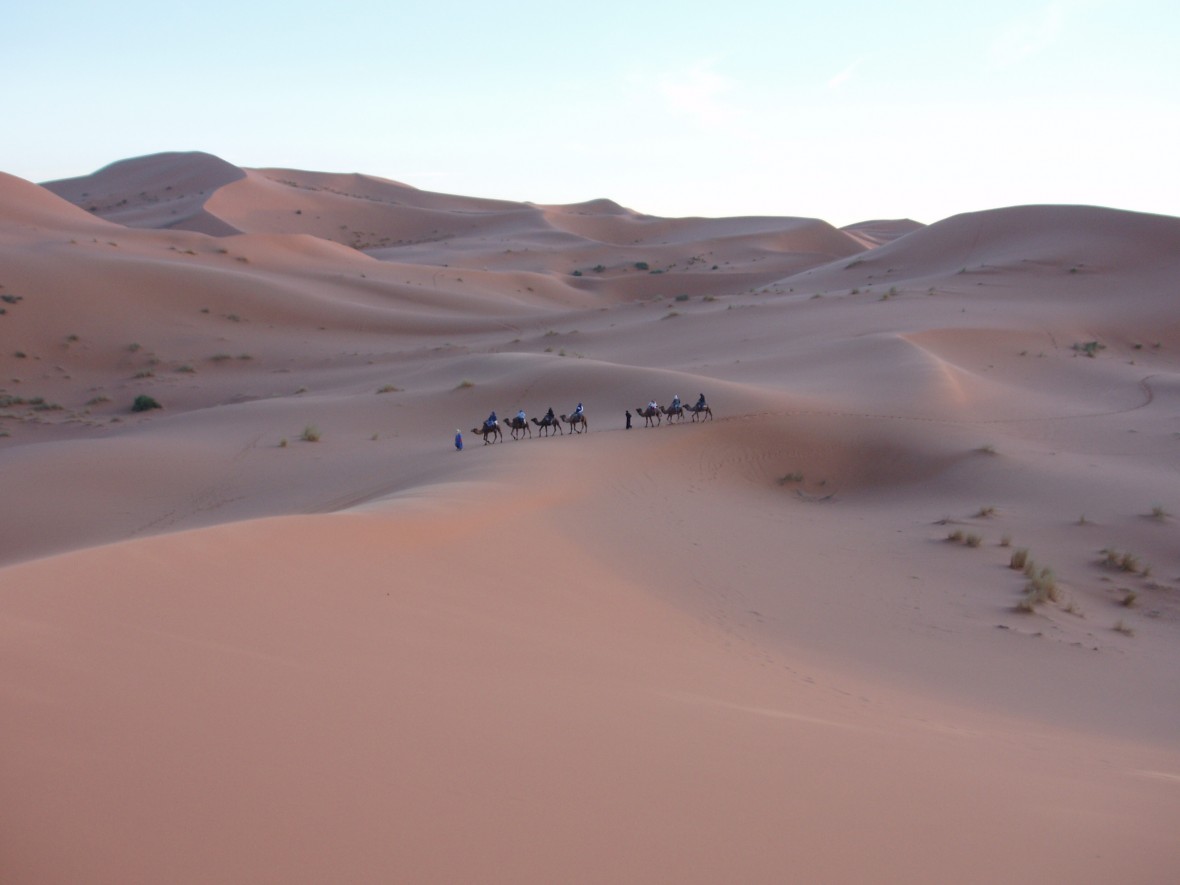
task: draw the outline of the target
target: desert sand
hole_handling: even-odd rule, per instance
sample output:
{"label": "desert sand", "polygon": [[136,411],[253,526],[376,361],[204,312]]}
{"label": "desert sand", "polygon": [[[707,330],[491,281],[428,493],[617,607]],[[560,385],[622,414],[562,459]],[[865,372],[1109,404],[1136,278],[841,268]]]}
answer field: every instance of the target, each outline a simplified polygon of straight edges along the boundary
{"label": "desert sand", "polygon": [[[555,207],[433,193],[376,177],[236,167],[210,155],[177,153],[121,161],[86,177],[39,185],[0,173],[0,597],[0,881],[15,883],[630,882],[1173,883],[1180,869],[1180,219],[1085,206],[1012,206],[936,221],[874,220],[842,229],[804,218],[658,219],[607,200]],[[584,402],[588,431],[484,443],[470,431],[490,412],[568,413]],[[625,410],[703,393],[714,417],[624,429]],[[132,411],[141,395],[162,408]]]}

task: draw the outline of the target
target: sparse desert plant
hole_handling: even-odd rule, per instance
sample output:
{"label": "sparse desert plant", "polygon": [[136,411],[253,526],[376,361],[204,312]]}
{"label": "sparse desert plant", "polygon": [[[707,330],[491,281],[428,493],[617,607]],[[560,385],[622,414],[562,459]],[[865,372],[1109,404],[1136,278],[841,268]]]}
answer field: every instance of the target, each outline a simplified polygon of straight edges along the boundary
{"label": "sparse desert plant", "polygon": [[1023,570],[1026,566],[1029,560],[1029,550],[1026,548],[1019,548],[1012,552],[1010,559],[1009,568],[1016,570]]}
{"label": "sparse desert plant", "polygon": [[977,548],[982,544],[982,537],[974,533],[969,533],[964,537],[964,542],[968,547]]}
{"label": "sparse desert plant", "polygon": [[1024,590],[1024,595],[1017,606],[1020,611],[1032,612],[1035,606],[1043,604],[1048,601],[1058,601],[1059,597],[1058,585],[1051,569],[1043,568],[1034,576],[1030,580]]}
{"label": "sparse desert plant", "polygon": [[1006,548],[1011,546],[1011,534],[1006,533],[1001,536],[998,546]]}
{"label": "sparse desert plant", "polygon": [[1124,594],[1119,603],[1123,606],[1129,608],[1135,605],[1138,595],[1134,590],[1127,588],[1120,588]]}
{"label": "sparse desert plant", "polygon": [[87,406],[93,406],[111,402],[110,398],[104,395],[100,395],[93,398],[86,403]]}
{"label": "sparse desert plant", "polygon": [[458,390],[471,388],[475,386],[475,383],[467,379],[464,379],[457,385],[455,389]]}
{"label": "sparse desert plant", "polygon": [[996,508],[990,505],[981,507],[977,514],[976,513],[977,518],[988,518],[994,516]]}
{"label": "sparse desert plant", "polygon": [[802,472],[798,471],[794,471],[783,476],[777,480],[778,484],[783,485],[790,483],[802,482],[804,477]]}
{"label": "sparse desert plant", "polygon": [[1133,628],[1126,624],[1124,620],[1121,619],[1114,624],[1112,629],[1117,632],[1127,636],[1134,636],[1135,632]]}
{"label": "sparse desert plant", "polygon": [[964,532],[960,529],[954,529],[948,533],[946,540],[949,542],[960,542],[964,541]]}
{"label": "sparse desert plant", "polygon": [[1095,340],[1086,342],[1076,342],[1071,346],[1075,351],[1081,353],[1090,358],[1094,358],[1100,350],[1105,349],[1105,345]]}
{"label": "sparse desert plant", "polygon": [[401,389],[392,384],[384,385],[376,391],[379,395],[380,394],[395,392],[399,392]]}
{"label": "sparse desert plant", "polygon": [[217,362],[223,362],[232,359],[231,355],[224,353],[219,353],[209,357],[210,361]]}
{"label": "sparse desert plant", "polygon": [[137,379],[149,378],[154,376],[154,372],[150,369],[144,369],[137,372],[134,377]]}
{"label": "sparse desert plant", "polygon": [[1068,603],[1063,606],[1063,611],[1070,614],[1080,617],[1085,617],[1082,611],[1075,601],[1071,599]]}
{"label": "sparse desert plant", "polygon": [[141,394],[136,397],[131,407],[133,412],[140,412],[162,408],[161,404],[152,397],[147,395]]}
{"label": "sparse desert plant", "polygon": [[649,263],[644,261],[634,262],[635,269],[645,271],[649,270]]}
{"label": "sparse desert plant", "polygon": [[1139,559],[1133,554],[1127,551],[1119,558],[1119,567],[1122,571],[1129,572],[1134,572],[1139,570]]}
{"label": "sparse desert plant", "polygon": [[308,442],[318,442],[321,438],[321,434],[318,428],[314,424],[309,424],[304,429],[301,435],[301,440]]}
{"label": "sparse desert plant", "polygon": [[188,364],[184,364],[177,367],[176,370],[177,373],[184,373],[188,374],[195,373],[196,369],[192,366]]}
{"label": "sparse desert plant", "polygon": [[1112,568],[1117,568],[1120,560],[1120,554],[1116,549],[1107,547],[1102,550],[1103,558],[1102,563],[1106,566]]}
{"label": "sparse desert plant", "polygon": [[671,310],[662,319],[667,319],[677,317],[681,315],[679,311]]}
{"label": "sparse desert plant", "polygon": [[982,454],[995,455],[997,452],[996,446],[991,443],[987,443],[980,446],[976,451]]}
{"label": "sparse desert plant", "polygon": [[1151,513],[1151,517],[1160,521],[1166,520],[1171,514],[1161,505],[1156,505],[1152,507]]}
{"label": "sparse desert plant", "polygon": [[284,448],[288,447],[288,441],[286,437],[281,438],[277,447]]}
{"label": "sparse desert plant", "polygon": [[687,302],[690,297],[688,294],[677,294],[674,299],[677,302]]}

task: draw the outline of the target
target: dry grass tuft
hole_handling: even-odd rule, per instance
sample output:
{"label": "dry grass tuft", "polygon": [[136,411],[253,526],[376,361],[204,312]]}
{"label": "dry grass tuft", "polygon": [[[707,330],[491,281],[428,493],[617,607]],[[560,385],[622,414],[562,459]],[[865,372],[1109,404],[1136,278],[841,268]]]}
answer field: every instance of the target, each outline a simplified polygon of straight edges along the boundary
{"label": "dry grass tuft", "polygon": [[304,429],[301,435],[301,440],[308,442],[317,442],[321,440],[321,434],[318,428],[314,425],[309,424]]}
{"label": "dry grass tuft", "polygon": [[1112,629],[1117,632],[1127,636],[1134,636],[1135,632],[1133,628],[1128,625],[1121,619],[1116,622]]}
{"label": "dry grass tuft", "polygon": [[1009,568],[1016,570],[1023,570],[1029,561],[1029,550],[1026,548],[1017,548],[1012,554],[1010,559]]}

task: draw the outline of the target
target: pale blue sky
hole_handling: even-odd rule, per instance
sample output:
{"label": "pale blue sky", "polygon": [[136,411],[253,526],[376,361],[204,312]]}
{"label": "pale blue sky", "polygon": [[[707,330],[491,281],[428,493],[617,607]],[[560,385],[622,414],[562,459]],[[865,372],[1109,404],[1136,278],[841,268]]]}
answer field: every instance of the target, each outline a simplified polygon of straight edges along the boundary
{"label": "pale blue sky", "polygon": [[999,0],[972,5],[942,2],[648,2],[401,2],[99,3],[7,0],[3,13],[5,70],[0,78],[0,170],[36,181],[87,174],[115,160],[168,150],[204,150],[235,164],[374,174],[429,190],[553,204],[608,197],[638,211],[663,215],[791,215],[819,217],[839,225],[875,218],[909,217],[928,223],[960,212],[1025,203],[1087,203],[1180,216],[1180,5],[1171,0]]}

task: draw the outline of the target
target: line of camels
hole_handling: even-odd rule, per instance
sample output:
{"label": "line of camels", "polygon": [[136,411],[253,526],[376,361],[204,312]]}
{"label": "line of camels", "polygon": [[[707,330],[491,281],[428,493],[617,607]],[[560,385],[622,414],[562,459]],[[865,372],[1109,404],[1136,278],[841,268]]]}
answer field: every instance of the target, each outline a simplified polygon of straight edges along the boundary
{"label": "line of camels", "polygon": [[[654,408],[647,406],[635,409],[637,416],[644,418],[646,426],[659,426],[665,417],[669,424],[681,422],[688,413],[693,422],[713,419],[713,413],[709,405],[695,406],[682,405],[665,407],[657,404]],[[588,422],[584,413],[554,415],[550,412],[540,419],[534,417],[530,421],[539,427],[538,436],[564,435],[563,424],[567,425],[571,435],[588,432]],[[503,433],[499,421],[489,427],[485,423],[471,429],[471,433],[482,437],[485,445],[503,441]],[[502,421],[509,429],[511,438],[518,439],[533,435],[528,421],[513,416]]]}

